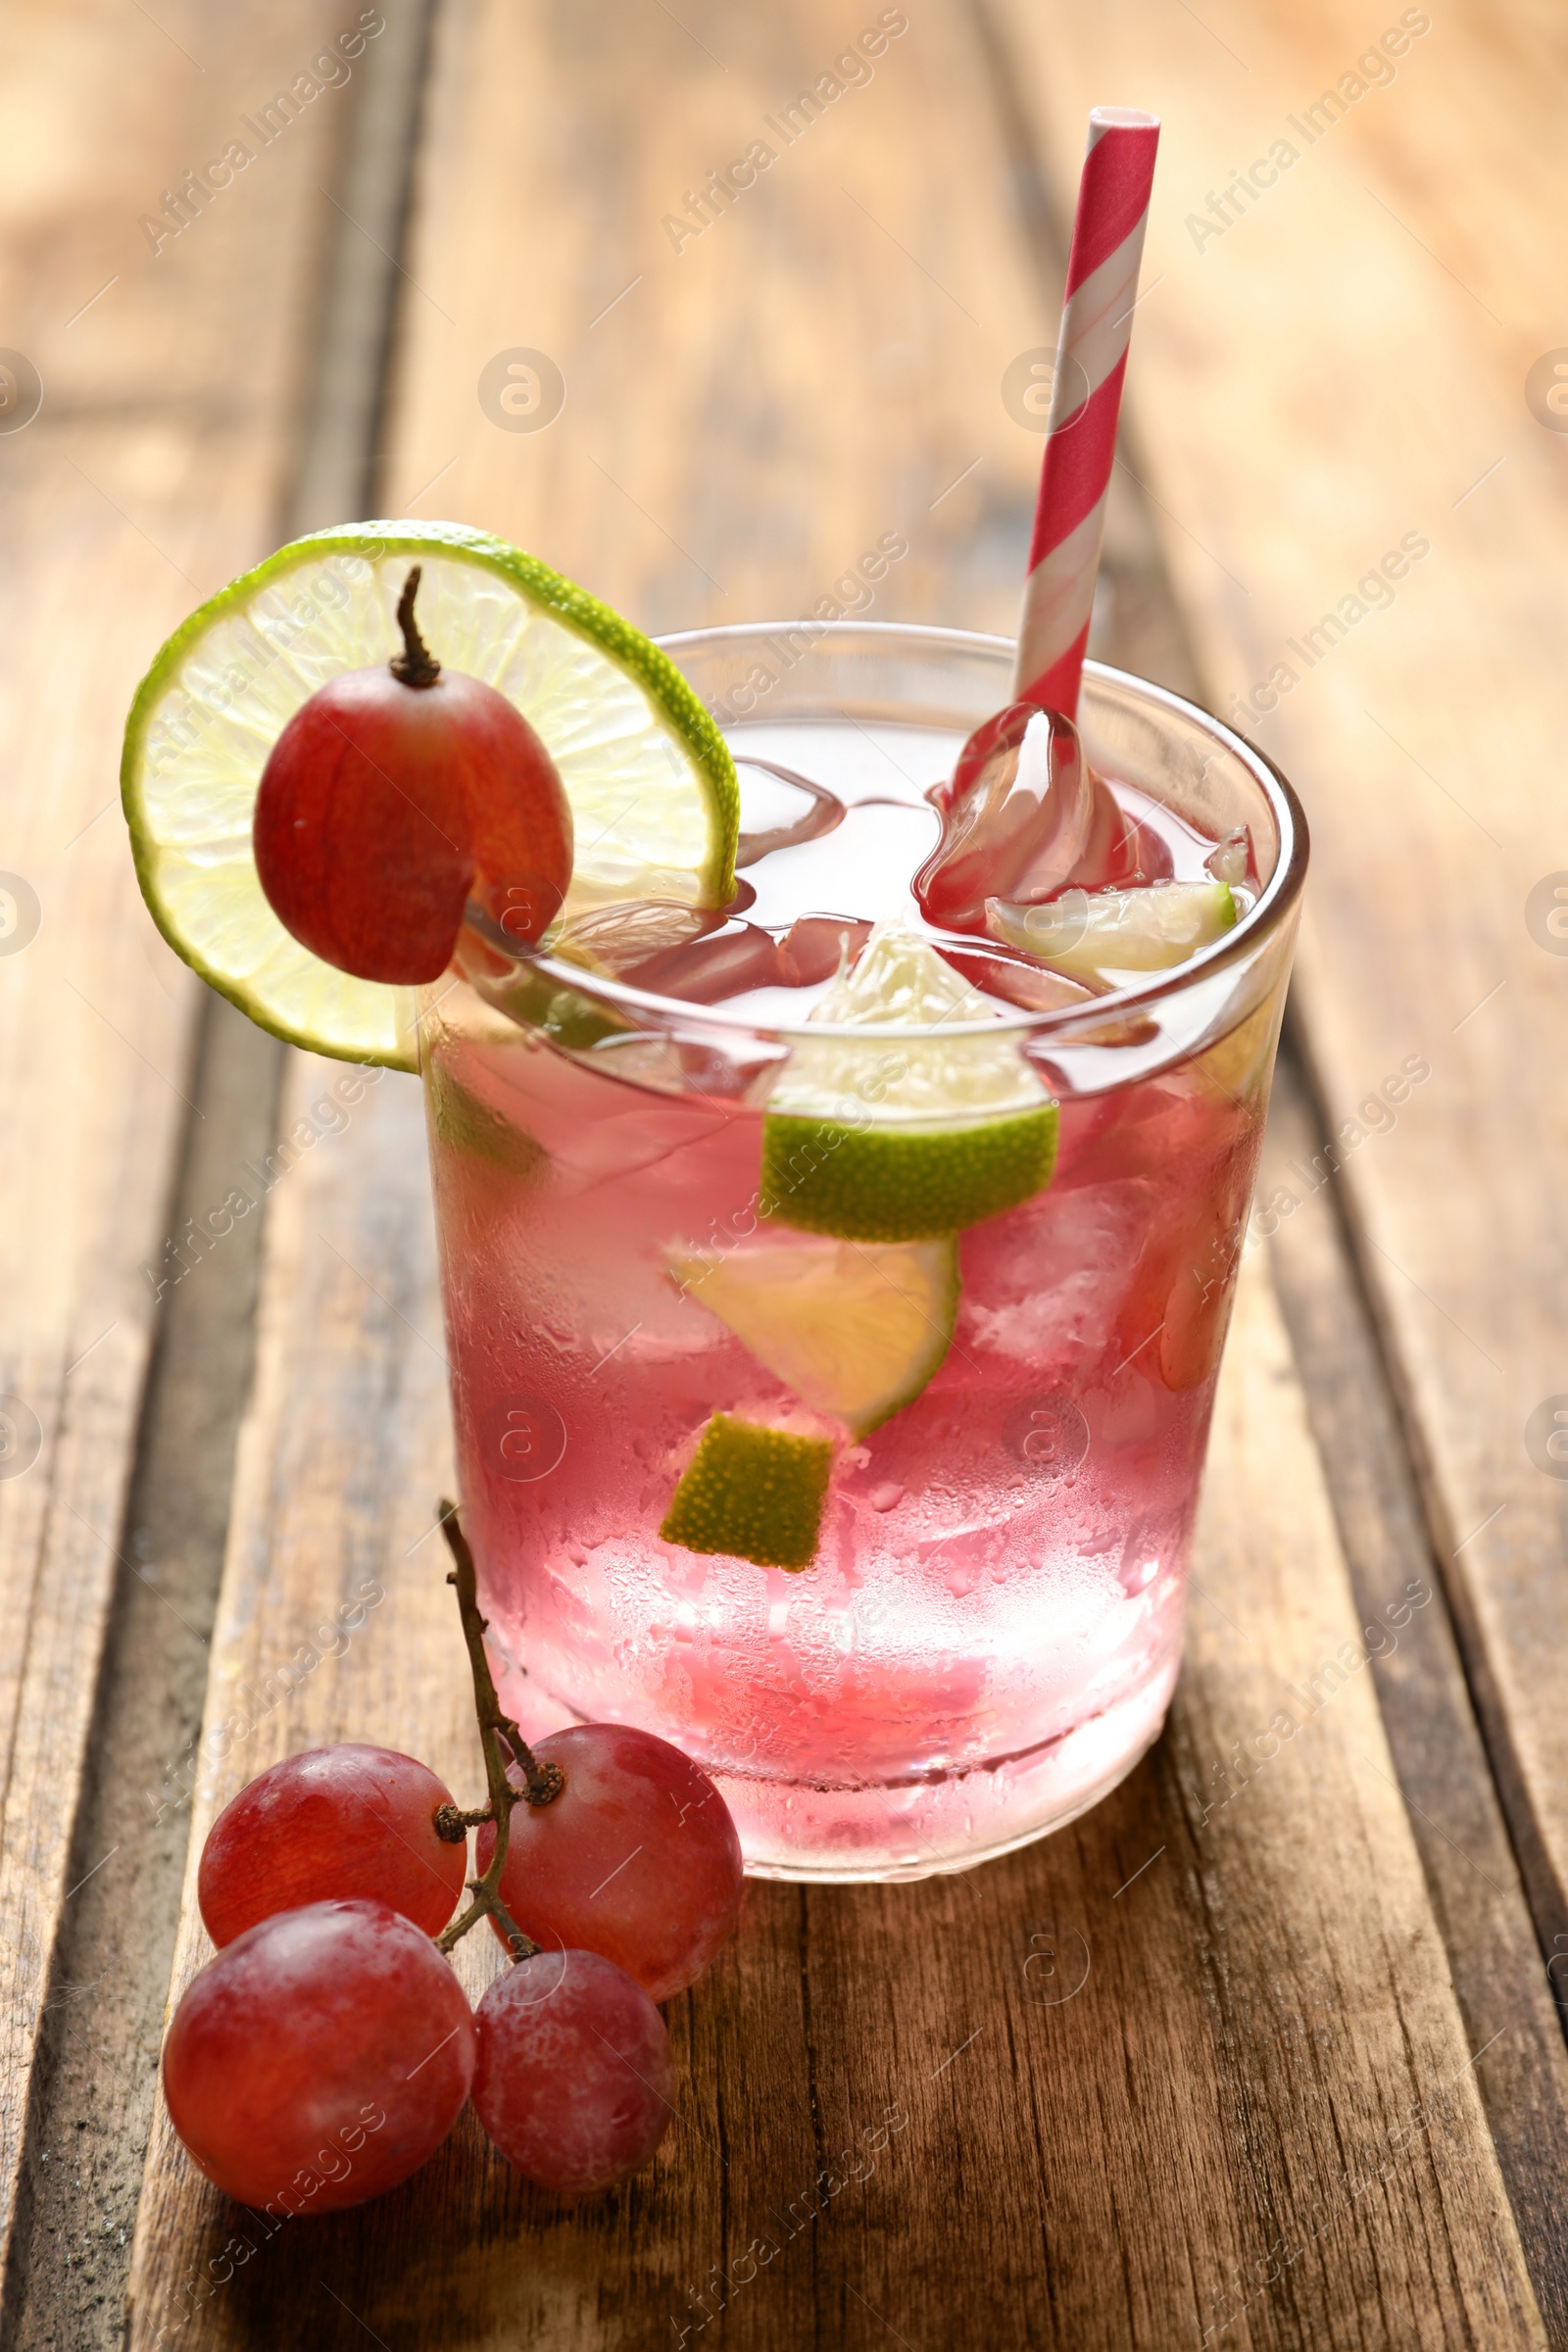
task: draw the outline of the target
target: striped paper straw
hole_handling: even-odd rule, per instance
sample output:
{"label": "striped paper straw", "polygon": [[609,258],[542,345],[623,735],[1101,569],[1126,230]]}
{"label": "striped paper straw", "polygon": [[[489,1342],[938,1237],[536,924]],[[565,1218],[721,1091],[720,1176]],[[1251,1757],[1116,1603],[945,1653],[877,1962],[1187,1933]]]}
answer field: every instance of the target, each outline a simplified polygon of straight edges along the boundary
{"label": "striped paper straw", "polygon": [[1052,399],[1018,641],[1015,695],[1075,716],[1116,439],[1117,421],[1159,129],[1154,117],[1128,109],[1093,109],[1071,245]]}

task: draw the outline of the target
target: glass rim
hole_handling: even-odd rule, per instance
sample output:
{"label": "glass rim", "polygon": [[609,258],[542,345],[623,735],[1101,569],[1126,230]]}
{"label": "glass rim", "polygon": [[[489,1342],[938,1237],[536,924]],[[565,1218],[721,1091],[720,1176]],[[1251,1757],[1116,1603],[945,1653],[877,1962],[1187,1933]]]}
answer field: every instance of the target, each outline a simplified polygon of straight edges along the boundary
{"label": "glass rim", "polygon": [[[1295,908],[1303,887],[1309,852],[1308,827],[1298,796],[1275,762],[1250,740],[1199,705],[1154,682],[1093,660],[1085,660],[1084,676],[1131,689],[1143,701],[1197,723],[1249,768],[1273,810],[1281,841],[1275,869],[1251,907],[1229,931],[1174,967],[1109,993],[1047,1009],[1008,1008],[973,1021],[911,1025],[858,1025],[760,1020],[754,1015],[646,991],[552,956],[524,950],[471,906],[468,918],[488,944],[563,987],[632,1013],[656,1014],[661,1022],[721,1029],[745,1036],[815,1043],[837,1041],[861,1046],[929,1040],[938,1025],[946,1038],[1057,1034],[1122,1019],[1245,961]],[[758,639],[808,626],[815,642],[856,637],[1013,657],[1016,642],[1004,636],[919,623],[842,620],[805,623],[798,619],[718,625],[659,636],[654,642],[674,660],[693,647]]]}

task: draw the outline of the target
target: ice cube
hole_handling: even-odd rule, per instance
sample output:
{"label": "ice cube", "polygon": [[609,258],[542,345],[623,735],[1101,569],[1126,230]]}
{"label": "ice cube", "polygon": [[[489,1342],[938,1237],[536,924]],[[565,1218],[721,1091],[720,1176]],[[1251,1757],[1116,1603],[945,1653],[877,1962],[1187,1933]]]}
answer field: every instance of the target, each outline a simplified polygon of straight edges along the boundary
{"label": "ice cube", "polygon": [[1038,905],[1068,883],[1095,889],[1130,880],[1144,868],[1144,830],[1121,810],[1107,784],[1088,766],[1075,725],[1061,713],[1028,702],[1013,704],[974,730],[962,749],[951,780],[931,796],[944,824],[940,845],[916,877],[914,892],[927,920],[951,929],[984,932],[986,898],[995,896],[1019,905]]}
{"label": "ice cube", "polygon": [[952,942],[942,942],[941,953],[973,987],[1018,1008],[1030,1011],[1054,1010],[1072,1004],[1089,1003],[1098,991],[1081,980],[1048,969],[1028,956],[1009,954],[1004,948],[961,950]]}
{"label": "ice cube", "polygon": [[620,976],[636,988],[697,1004],[714,1004],[754,990],[779,985],[786,977],[780,962],[779,943],[772,934],[744,919],[719,917],[720,926],[685,943],[673,945],[623,971]]}
{"label": "ice cube", "polygon": [[742,755],[737,760],[742,799],[742,824],[735,858],[737,868],[752,865],[778,850],[795,847],[833,831],[843,820],[847,808],[837,795],[804,775],[764,760]]}
{"label": "ice cube", "polygon": [[749,990],[780,982],[778,944],[769,933],[738,917],[739,894],[728,911],[699,908],[662,901],[640,901],[595,910],[568,923],[551,946],[554,956],[649,992],[700,1004],[714,1003]]}
{"label": "ice cube", "polygon": [[1152,1209],[1152,1187],[1135,1179],[1047,1197],[1026,1221],[978,1229],[965,1238],[963,1344],[977,1354],[999,1354],[1028,1364],[1065,1385],[1081,1381],[1098,1365],[1115,1365],[1124,1349],[1117,1347],[1118,1319],[1139,1260],[1141,1243]]}
{"label": "ice cube", "polygon": [[872,924],[862,919],[822,914],[808,914],[798,917],[779,946],[781,971],[787,985],[805,987],[830,980],[845,965],[854,963],[870,935]]}
{"label": "ice cube", "polygon": [[550,952],[557,957],[637,985],[647,985],[633,975],[652,960],[714,932],[724,917],[717,912],[672,902],[646,900],[602,907],[568,921],[551,944]]}

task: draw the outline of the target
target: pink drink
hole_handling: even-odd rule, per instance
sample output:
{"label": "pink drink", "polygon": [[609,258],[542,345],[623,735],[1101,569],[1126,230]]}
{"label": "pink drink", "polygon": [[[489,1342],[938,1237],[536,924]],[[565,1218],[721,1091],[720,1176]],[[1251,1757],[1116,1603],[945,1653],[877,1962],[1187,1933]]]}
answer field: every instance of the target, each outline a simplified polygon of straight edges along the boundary
{"label": "pink drink", "polygon": [[[1144,869],[1187,878],[1234,824],[1250,827],[1263,900],[1224,952],[1107,999],[1062,987],[1056,1010],[1017,1011],[1018,968],[972,940],[967,963],[1061,1108],[1056,1171],[1044,1191],[957,1237],[961,1290],[951,1347],[921,1394],[857,1444],[841,1433],[814,1563],[802,1574],[663,1542],[657,1531],[711,1414],[791,1426],[791,1393],[668,1269],[671,1250],[756,1249],[765,1095],[826,980],[779,986],[770,942],[809,913],[921,923],[908,887],[938,829],[924,797],[996,689],[1005,650],[927,632],[858,630],[828,651],[837,674],[782,678],[762,722],[733,725],[734,632],[674,649],[725,722],[735,753],[802,772],[848,806],[836,828],[745,867],[756,898],[729,967],[708,946],[661,968],[708,1001],[640,1002],[593,980],[526,996],[446,981],[427,1000],[425,1067],[462,1488],[504,1687],[527,1731],[589,1718],[633,1721],[675,1741],[719,1780],[754,1872],[790,1877],[890,1877],[958,1867],[1056,1827],[1112,1787],[1159,1732],[1179,1663],[1185,1573],[1221,1345],[1262,1125],[1302,850],[1290,797],[1233,738],[1154,690],[1090,676],[1085,740],[1138,833]],[[743,765],[743,833],[789,823],[789,793]],[[881,694],[845,695],[843,669],[859,653]]]}

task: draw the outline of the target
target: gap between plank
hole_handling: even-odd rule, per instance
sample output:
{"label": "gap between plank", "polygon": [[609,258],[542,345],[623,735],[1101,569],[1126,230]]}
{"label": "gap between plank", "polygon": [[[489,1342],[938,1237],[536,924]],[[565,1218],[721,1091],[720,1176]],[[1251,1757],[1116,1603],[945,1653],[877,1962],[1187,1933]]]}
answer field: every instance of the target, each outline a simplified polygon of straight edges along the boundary
{"label": "gap between plank", "polygon": [[[1433,1564],[1453,1625],[1458,1655],[1510,1838],[1514,1858],[1529,1899],[1541,1953],[1547,1960],[1568,1937],[1568,1899],[1536,1818],[1463,1571],[1456,1564],[1460,1553],[1483,1530],[1471,1528],[1461,1540],[1447,1509],[1391,1327],[1373,1258],[1377,1250],[1363,1230],[1352,1190],[1336,1186],[1335,1215],[1344,1250],[1356,1275],[1380,1367],[1411,1467],[1420,1501]],[[1322,1137],[1333,1133],[1322,1079],[1303,1022],[1288,1010],[1285,1043]],[[1568,2034],[1568,2012],[1562,2012],[1564,2031]]]}

